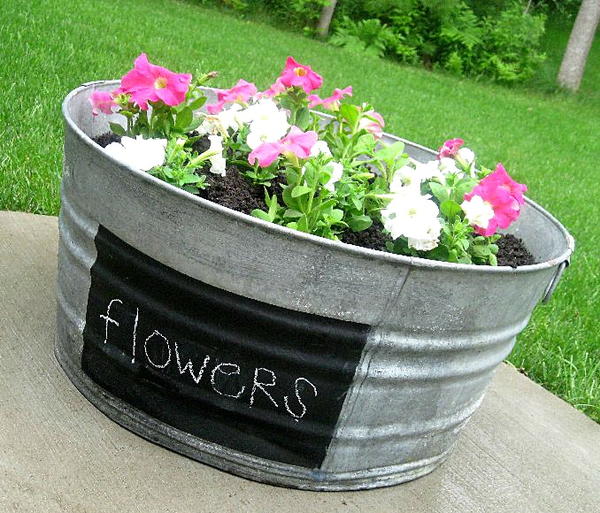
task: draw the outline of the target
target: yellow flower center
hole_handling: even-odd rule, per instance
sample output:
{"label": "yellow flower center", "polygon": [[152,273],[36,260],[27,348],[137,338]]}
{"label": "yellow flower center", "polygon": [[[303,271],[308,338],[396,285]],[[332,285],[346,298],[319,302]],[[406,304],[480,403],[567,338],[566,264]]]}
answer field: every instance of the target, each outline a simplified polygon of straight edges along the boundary
{"label": "yellow flower center", "polygon": [[154,88],[157,89],[162,89],[166,87],[168,83],[168,80],[164,77],[159,77],[155,80],[154,84]]}
{"label": "yellow flower center", "polygon": [[298,76],[300,77],[308,75],[307,74],[307,70],[304,68],[300,67],[296,67],[295,69],[294,67],[294,73]]}

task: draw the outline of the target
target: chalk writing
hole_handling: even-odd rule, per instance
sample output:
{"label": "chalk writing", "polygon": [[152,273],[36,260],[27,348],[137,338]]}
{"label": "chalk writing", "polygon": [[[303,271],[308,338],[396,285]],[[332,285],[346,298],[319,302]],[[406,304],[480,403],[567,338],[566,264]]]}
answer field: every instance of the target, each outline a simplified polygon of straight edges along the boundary
{"label": "chalk writing", "polygon": [[[305,377],[297,377],[294,382],[293,397],[297,404],[292,408],[289,394],[283,396],[283,409],[274,396],[277,386],[277,375],[274,370],[264,367],[254,367],[252,385],[239,384],[242,374],[240,365],[233,362],[217,362],[210,354],[205,355],[200,366],[196,361],[196,369],[192,358],[187,358],[186,364],[182,364],[182,356],[177,342],[171,340],[158,329],[154,329],[144,340],[143,349],[146,361],[153,369],[168,370],[174,362],[179,375],[188,376],[198,386],[211,365],[215,365],[210,372],[210,389],[218,395],[236,400],[245,400],[249,408],[253,407],[258,395],[267,399],[275,409],[282,409],[297,422],[308,413],[307,401],[318,396],[317,386]],[[125,305],[121,299],[113,298],[107,305],[106,313],[99,316],[105,323],[104,345],[110,341],[111,336],[123,336],[123,333],[116,333],[122,324],[115,317],[124,315]],[[131,334],[131,365],[136,363],[138,329],[141,312],[139,307],[135,307],[135,317]],[[115,314],[115,304],[122,305]],[[250,390],[249,396],[245,397],[246,390]],[[230,381],[235,377],[235,382]]]}

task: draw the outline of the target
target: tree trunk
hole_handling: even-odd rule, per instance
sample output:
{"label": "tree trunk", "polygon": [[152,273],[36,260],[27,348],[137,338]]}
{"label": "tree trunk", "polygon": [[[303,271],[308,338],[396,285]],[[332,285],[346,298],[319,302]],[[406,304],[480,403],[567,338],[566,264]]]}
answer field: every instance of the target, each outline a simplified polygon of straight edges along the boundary
{"label": "tree trunk", "polygon": [[558,76],[558,84],[572,91],[577,91],[580,85],[583,75],[587,58],[593,41],[595,32],[600,19],[600,0],[583,0],[571,33],[563,59]]}
{"label": "tree trunk", "polygon": [[337,0],[329,0],[328,4],[323,6],[317,28],[317,35],[322,38],[327,37],[329,30],[330,25],[337,2]]}

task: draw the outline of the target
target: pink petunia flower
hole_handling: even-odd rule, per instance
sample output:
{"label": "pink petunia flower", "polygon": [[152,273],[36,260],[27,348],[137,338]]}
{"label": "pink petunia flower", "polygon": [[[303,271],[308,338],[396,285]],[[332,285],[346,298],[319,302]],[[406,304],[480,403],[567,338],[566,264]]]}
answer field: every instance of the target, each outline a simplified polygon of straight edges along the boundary
{"label": "pink petunia flower", "polygon": [[321,105],[325,108],[329,110],[335,111],[339,110],[340,105],[340,101],[346,96],[352,96],[352,86],[349,86],[343,89],[336,88],[331,96],[322,100],[318,95],[314,94],[308,96],[309,104],[309,108],[313,108],[316,106]]}
{"label": "pink petunia flower", "polygon": [[311,150],[319,137],[315,131],[302,132],[297,126],[292,126],[287,136],[284,137],[281,141],[283,148],[282,153],[293,153],[298,157],[304,159],[308,158],[310,156]]}
{"label": "pink petunia flower", "polygon": [[267,167],[273,163],[280,154],[294,154],[297,158],[305,159],[309,157],[313,146],[316,142],[318,137],[317,133],[313,131],[303,132],[296,126],[292,126],[288,134],[279,141],[264,143],[260,145],[251,152],[248,157],[248,161],[252,166],[257,160],[260,167]]}
{"label": "pink petunia flower", "polygon": [[505,190],[516,199],[520,206],[525,203],[523,195],[527,190],[527,186],[523,184],[520,184],[513,180],[507,172],[502,164],[498,163],[493,173],[484,178],[480,183],[485,182],[489,184],[492,184],[497,187]]}
{"label": "pink petunia flower", "polygon": [[95,117],[101,112],[105,114],[112,114],[112,108],[116,106],[114,99],[114,92],[95,91],[90,95],[89,101],[92,106],[92,113]]}
{"label": "pink petunia flower", "polygon": [[458,151],[464,143],[464,140],[459,138],[456,138],[445,141],[442,147],[438,151],[438,159],[446,157],[452,157],[457,154]]}
{"label": "pink petunia flower", "polygon": [[524,204],[523,193],[528,189],[525,185],[515,182],[507,173],[502,164],[498,164],[494,172],[482,179],[480,183],[469,193],[465,194],[464,199],[469,201],[475,196],[480,196],[485,202],[491,206],[494,212],[494,216],[489,222],[486,228],[475,226],[475,230],[479,235],[488,236],[493,235],[499,229],[506,229],[520,216],[520,206]]}
{"label": "pink petunia flower", "polygon": [[161,101],[170,106],[180,105],[184,100],[192,78],[192,74],[181,74],[175,73],[163,67],[151,64],[144,52],[134,61],[134,69],[128,72],[121,80],[121,92],[130,94],[133,101],[143,110],[147,110],[149,101]]}
{"label": "pink petunia flower", "polygon": [[312,70],[310,66],[303,65],[299,63],[292,57],[288,57],[286,61],[285,67],[279,78],[281,84],[287,88],[292,87],[301,87],[309,95],[312,91],[321,87],[323,81],[322,77]]}
{"label": "pink petunia flower", "polygon": [[288,88],[282,83],[281,78],[278,78],[268,89],[258,94],[261,97],[273,97],[278,95],[282,93]]}
{"label": "pink petunia flower", "polygon": [[227,103],[247,103],[249,99],[257,94],[257,89],[255,85],[244,80],[240,79],[235,86],[227,90],[219,90],[217,93],[217,104],[212,104],[207,106],[207,111],[212,115],[219,113],[223,110],[223,106]]}
{"label": "pink petunia flower", "polygon": [[363,117],[359,120],[359,128],[367,131],[371,133],[376,139],[380,139],[383,134],[383,128],[385,127],[385,123],[383,118],[380,114],[373,110],[370,110],[363,113]]}

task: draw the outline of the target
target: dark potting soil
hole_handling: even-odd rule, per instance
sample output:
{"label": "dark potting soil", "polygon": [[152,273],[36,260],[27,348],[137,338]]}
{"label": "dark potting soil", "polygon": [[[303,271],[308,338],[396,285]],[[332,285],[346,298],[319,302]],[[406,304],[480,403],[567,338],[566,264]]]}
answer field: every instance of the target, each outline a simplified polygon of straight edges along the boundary
{"label": "dark potting soil", "polygon": [[114,142],[120,142],[121,137],[111,132],[107,132],[96,137],[92,139],[103,148]]}
{"label": "dark potting soil", "polygon": [[228,166],[224,177],[209,172],[205,174],[208,187],[200,191],[198,195],[203,198],[234,210],[249,214],[255,209],[266,210],[263,187],[259,187],[253,186],[239,171],[236,166]]}
{"label": "dark potting soil", "polygon": [[347,231],[341,235],[341,241],[347,244],[359,246],[370,249],[381,250],[385,250],[386,241],[392,241],[389,237],[382,232],[383,227],[379,222],[374,222],[368,229],[358,232]]}
{"label": "dark potting soil", "polygon": [[511,234],[505,234],[497,241],[498,249],[497,257],[499,266],[510,266],[514,268],[524,265],[528,265],[536,263],[533,255],[529,252],[521,239]]}
{"label": "dark potting soil", "polygon": [[[225,177],[209,173],[205,174],[208,187],[199,193],[200,197],[237,211],[249,214],[255,209],[266,210],[263,187],[251,184],[240,172],[236,165],[227,166]],[[499,249],[497,255],[498,265],[516,267],[535,263],[535,259],[527,249],[522,240],[510,234],[504,234],[496,243]],[[341,242],[366,248],[385,251],[385,242],[391,239],[382,232],[382,225],[376,221],[370,228],[361,232],[347,232],[341,235]],[[112,142],[119,142],[121,137],[111,133],[106,133],[92,139],[101,146],[105,147]],[[271,186],[266,189],[270,195],[276,194],[280,196],[281,190],[280,184],[285,183],[284,177],[280,176],[272,180]],[[193,146],[194,151],[201,153],[207,150],[210,145],[208,138],[202,138],[195,142]]]}

